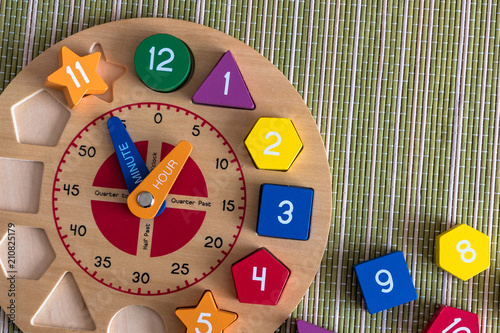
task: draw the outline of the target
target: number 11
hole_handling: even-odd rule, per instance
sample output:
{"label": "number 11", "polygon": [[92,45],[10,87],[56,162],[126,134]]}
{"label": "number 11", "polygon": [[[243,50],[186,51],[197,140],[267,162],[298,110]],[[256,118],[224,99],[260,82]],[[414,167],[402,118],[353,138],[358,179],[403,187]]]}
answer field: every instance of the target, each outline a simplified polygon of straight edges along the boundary
{"label": "number 11", "polygon": [[[68,73],[71,77],[76,87],[79,88],[81,87],[80,83],[76,77],[71,67],[67,65],[66,69],[67,75]],[[88,78],[79,61],[76,61],[75,66],[75,68],[79,71],[85,82],[86,83],[88,84],[90,82]]]}

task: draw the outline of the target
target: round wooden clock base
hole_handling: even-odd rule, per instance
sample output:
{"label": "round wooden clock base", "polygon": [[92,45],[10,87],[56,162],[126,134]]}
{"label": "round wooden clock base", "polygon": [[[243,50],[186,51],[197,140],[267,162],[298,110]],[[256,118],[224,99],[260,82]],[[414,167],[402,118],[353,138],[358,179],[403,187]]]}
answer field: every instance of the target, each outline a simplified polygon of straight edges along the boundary
{"label": "round wooden clock base", "polygon": [[[189,328],[201,331],[248,332],[272,332],[289,316],[307,290],[317,271],[323,255],[330,224],[331,200],[330,173],[322,141],[312,116],[297,92],[278,69],[250,47],[223,33],[196,24],[166,19],[134,19],[105,24],[79,33],[62,41],[39,56],[17,76],[0,97],[0,237],[0,260],[7,279],[0,279],[0,305],[24,332],[54,332],[66,330],[108,332],[184,332],[186,328],[184,307],[202,309]],[[189,141],[193,147],[189,160],[168,196],[166,211],[150,220],[142,220],[130,214],[126,204],[127,191],[106,124],[111,115],[121,119],[150,170],[181,140]],[[183,41],[192,55],[193,68],[188,80],[173,92],[160,93],[145,86],[134,70],[134,54],[141,41],[154,34],[169,34]],[[258,169],[244,142],[260,117],[289,118],[303,145],[288,171]],[[72,110],[63,92],[44,85],[45,79],[61,67],[57,57],[63,45],[80,57],[99,51],[103,53],[96,71],[109,87],[105,94],[85,96]],[[256,108],[251,110],[192,103],[192,98],[227,50],[234,58]],[[260,218],[284,226],[306,223],[307,236],[267,236],[256,233]],[[233,278],[233,272],[265,291],[274,286],[267,299],[260,297],[242,302],[243,292]],[[278,206],[260,198],[267,190],[273,197],[284,195]],[[289,148],[286,138],[280,147],[277,143],[268,151],[285,154]],[[310,225],[298,218],[302,207],[310,207]],[[237,319],[222,329],[227,313],[237,313]],[[280,128],[265,128],[276,140],[281,141]],[[217,306],[211,310],[204,305],[210,295]],[[280,276],[271,275],[275,266],[287,274]],[[77,67],[66,71],[78,79]],[[284,283],[284,288],[274,287],[276,278]]]}

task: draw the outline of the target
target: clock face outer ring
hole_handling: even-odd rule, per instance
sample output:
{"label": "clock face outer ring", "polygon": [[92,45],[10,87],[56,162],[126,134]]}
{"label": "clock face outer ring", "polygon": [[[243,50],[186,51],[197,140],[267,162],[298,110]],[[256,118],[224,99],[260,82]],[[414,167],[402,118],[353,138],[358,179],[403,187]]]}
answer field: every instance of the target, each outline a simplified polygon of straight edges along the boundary
{"label": "clock face outer ring", "polygon": [[[9,223],[21,226],[43,229],[56,256],[38,280],[16,279],[16,323],[25,332],[55,332],[54,328],[32,325],[32,319],[64,274],[71,272],[96,327],[96,332],[105,332],[111,320],[121,309],[133,305],[147,306],[160,316],[169,332],[183,332],[185,328],[174,312],[177,307],[195,306],[205,290],[211,290],[219,308],[238,313],[239,317],[225,332],[272,332],[289,316],[308,289],[317,272],[323,256],[330,224],[331,212],[331,179],[323,143],[314,120],[298,93],[278,69],[250,47],[223,33],[197,24],[167,19],[131,19],[106,24],[85,30],[58,43],[33,60],[11,83],[0,97],[0,165],[4,168],[1,173],[9,178],[10,186],[2,195],[17,195],[15,170],[4,169],[7,161],[34,161],[43,163],[43,172],[40,177],[41,187],[35,212],[29,213],[5,209],[0,212],[0,235],[5,236]],[[59,161],[71,141],[92,120],[109,111],[124,105],[144,102],[156,102],[179,106],[203,117],[222,133],[239,158],[245,179],[247,202],[245,220],[237,243],[225,260],[209,277],[180,292],[156,296],[135,296],[113,290],[97,282],[75,264],[60,240],[52,212],[52,188]],[[80,56],[87,55],[98,47],[102,48],[107,62],[125,67],[127,71],[111,85],[113,101],[109,102],[93,96],[86,97],[70,112],[63,93],[44,86],[45,78],[59,68],[58,55],[61,46],[66,46]],[[259,236],[256,232],[260,187],[264,183],[312,188],[314,192],[310,236],[307,241],[301,241]],[[144,86],[135,73],[133,61],[135,50],[142,40],[157,33],[167,33],[179,38],[190,48],[194,62],[193,74],[180,89],[166,94],[153,91]],[[265,247],[291,270],[291,274],[277,306],[245,304],[238,301],[231,273],[231,265],[261,247]],[[260,117],[281,117],[291,119],[304,145],[298,157],[287,172],[260,170],[256,168],[243,143],[247,135]],[[256,106],[254,110],[241,110],[195,104],[190,99],[227,49],[232,52]],[[16,123],[16,111],[36,95],[48,96],[66,109],[62,114],[70,114],[59,138],[51,145],[46,145],[20,143],[17,139],[21,131],[37,131],[37,119],[45,119],[50,112],[39,105],[41,111],[22,124]],[[194,265],[203,258],[203,252],[186,254]],[[5,291],[0,296],[0,305],[5,309],[11,300]],[[9,290],[7,279],[0,279],[0,290]],[[208,163],[214,158],[208,151],[206,161],[197,158],[197,164]],[[58,115],[55,119],[56,124],[62,118]],[[104,145],[104,139],[95,145]]]}

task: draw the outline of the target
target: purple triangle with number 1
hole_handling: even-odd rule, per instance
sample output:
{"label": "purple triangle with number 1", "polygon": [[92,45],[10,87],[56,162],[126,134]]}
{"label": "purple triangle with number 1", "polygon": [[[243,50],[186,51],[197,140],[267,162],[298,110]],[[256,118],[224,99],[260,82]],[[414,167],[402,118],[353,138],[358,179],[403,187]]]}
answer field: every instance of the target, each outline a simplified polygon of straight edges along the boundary
{"label": "purple triangle with number 1", "polygon": [[227,51],[222,57],[194,95],[192,99],[194,103],[218,106],[253,110],[255,107],[254,103],[234,58],[231,52]]}
{"label": "purple triangle with number 1", "polygon": [[301,333],[333,333],[333,332],[317,326],[301,320],[297,320],[297,324],[298,332]]}

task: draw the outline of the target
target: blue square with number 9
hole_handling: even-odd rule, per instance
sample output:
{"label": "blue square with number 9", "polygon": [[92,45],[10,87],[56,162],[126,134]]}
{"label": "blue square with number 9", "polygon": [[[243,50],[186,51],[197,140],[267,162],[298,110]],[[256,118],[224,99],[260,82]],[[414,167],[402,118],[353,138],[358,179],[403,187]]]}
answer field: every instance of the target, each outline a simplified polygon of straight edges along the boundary
{"label": "blue square with number 9", "polygon": [[313,196],[314,193],[312,189],[299,187],[268,184],[261,185],[261,193],[257,231],[258,235],[299,240],[307,240],[309,237]]}
{"label": "blue square with number 9", "polygon": [[400,250],[356,265],[354,267],[369,313],[373,314],[414,300],[418,297],[411,277],[403,254]]}

